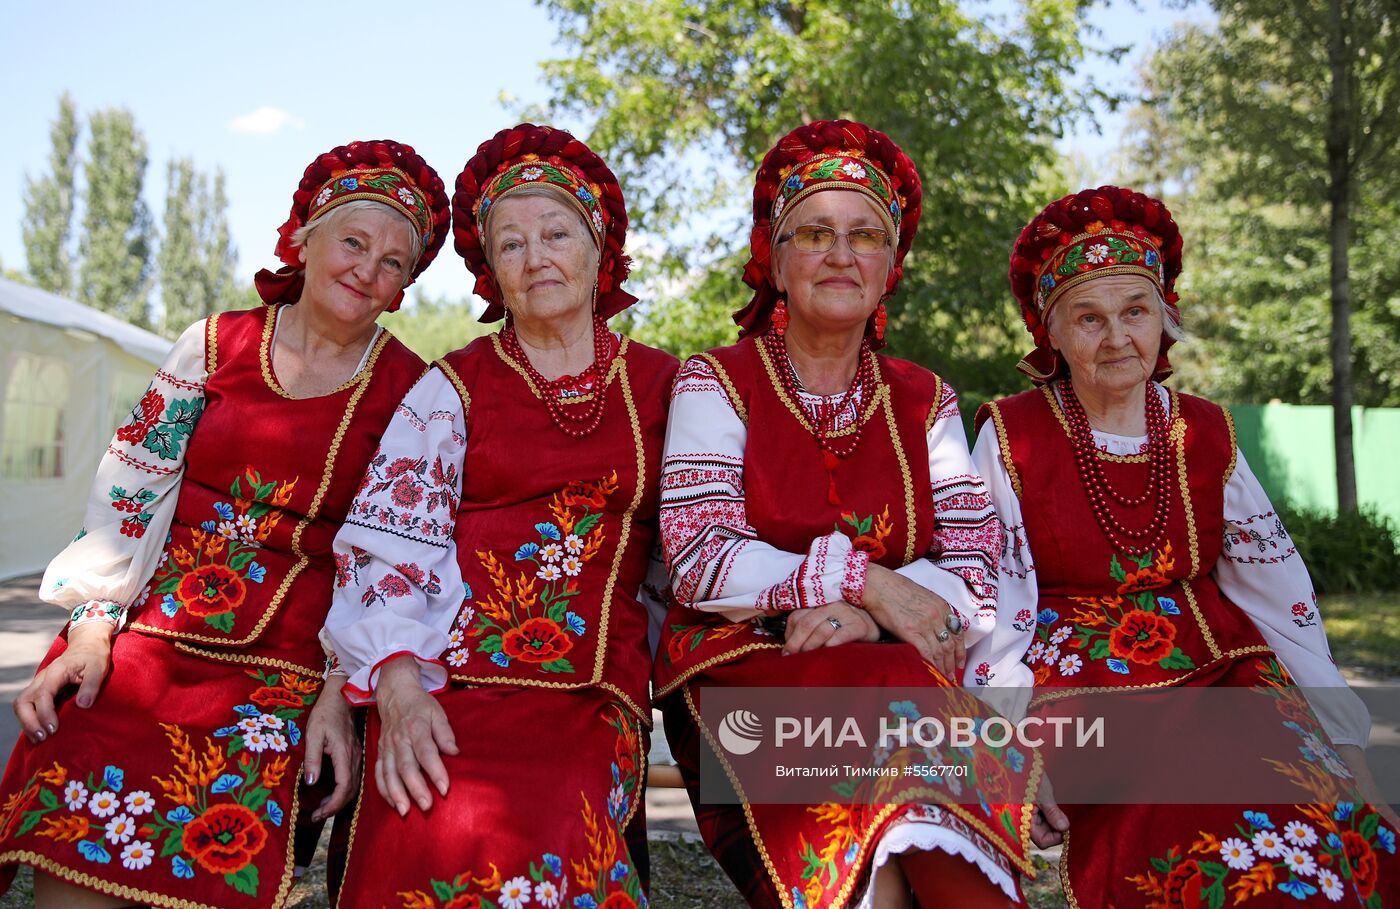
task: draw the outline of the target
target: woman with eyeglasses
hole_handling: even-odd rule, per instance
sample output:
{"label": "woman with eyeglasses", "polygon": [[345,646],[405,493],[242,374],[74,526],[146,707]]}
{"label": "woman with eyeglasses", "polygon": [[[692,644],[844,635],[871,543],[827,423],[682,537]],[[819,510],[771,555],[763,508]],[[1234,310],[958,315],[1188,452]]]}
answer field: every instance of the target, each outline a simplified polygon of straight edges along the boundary
{"label": "woman with eyeglasses", "polygon": [[770,150],[757,174],[750,260],[743,276],[756,294],[734,318],[741,328],[739,343],[693,357],[683,366],[674,389],[662,470],[661,531],[675,597],[657,659],[656,695],[706,843],[752,906],[924,905],[1003,906],[1017,902],[1018,873],[1029,870],[1027,833],[1048,843],[1056,837],[1027,796],[1040,770],[1035,755],[1009,748],[977,755],[974,771],[950,789],[903,804],[865,804],[848,793],[817,804],[763,804],[762,792],[751,799],[718,750],[736,797],[733,804],[703,803],[698,792],[701,751],[716,747],[700,716],[701,693],[725,687],[940,687],[970,702],[960,685],[1030,685],[1029,671],[1000,642],[996,617],[999,528],[983,483],[972,468],[953,389],[926,368],[873,352],[885,341],[885,300],[894,293],[921,214],[921,185],[913,163],[886,135],[858,122],[822,121],[799,127]]}

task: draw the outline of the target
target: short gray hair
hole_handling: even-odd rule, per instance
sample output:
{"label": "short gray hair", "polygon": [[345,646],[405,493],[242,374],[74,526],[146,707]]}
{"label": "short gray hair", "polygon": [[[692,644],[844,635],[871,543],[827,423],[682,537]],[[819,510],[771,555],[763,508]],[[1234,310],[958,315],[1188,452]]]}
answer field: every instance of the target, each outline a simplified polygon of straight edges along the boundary
{"label": "short gray hair", "polygon": [[389,205],[370,199],[355,199],[341,204],[322,217],[300,227],[291,235],[290,246],[294,249],[304,247],[311,234],[320,228],[334,224],[344,216],[354,212],[371,210],[381,212],[389,212],[399,217],[409,228],[410,247],[409,256],[410,261],[404,269],[404,284],[411,280],[414,270],[423,250],[423,242],[417,227],[401,212]]}

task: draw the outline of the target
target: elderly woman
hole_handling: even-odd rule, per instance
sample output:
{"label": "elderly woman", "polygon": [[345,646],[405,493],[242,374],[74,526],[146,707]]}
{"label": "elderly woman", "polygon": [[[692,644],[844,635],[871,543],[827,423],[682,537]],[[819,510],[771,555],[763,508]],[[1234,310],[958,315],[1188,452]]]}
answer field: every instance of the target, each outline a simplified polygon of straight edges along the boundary
{"label": "elderly woman", "polygon": [[[444,184],[411,147],[388,141],[355,142],[319,156],[306,170],[276,248],[285,270],[258,275],[265,308],[211,316],[183,333],[128,422],[117,430],[98,471],[82,531],[48,567],[40,596],[72,611],[72,618],[15,706],[24,732],[3,778],[0,854],[9,882],[16,864],[33,865],[39,906],[281,906],[293,881],[291,845],[298,821],[302,761],[320,762],[321,744],[302,741],[308,711],[320,690],[324,657],[316,637],[330,604],[334,567],[330,545],[395,405],[422,370],[423,362],[375,324],[442,247],[449,214]],[[342,746],[334,755],[341,781],[351,770]]]}
{"label": "elderly woman", "polygon": [[[754,189],[752,255],[744,276],[756,295],[737,315],[741,342],[692,358],[683,366],[674,392],[662,479],[662,537],[675,595],[657,669],[657,697],[665,699],[667,729],[708,846],[752,906],[907,905],[910,887],[922,905],[1004,905],[1016,898],[1018,872],[1028,870],[1030,807],[1022,806],[1034,763],[1022,755],[996,771],[1010,786],[979,801],[977,779],[960,800],[863,811],[855,806],[754,804],[733,780],[740,805],[703,805],[697,788],[702,736],[698,699],[705,688],[781,685],[950,687],[1013,678],[1028,686],[1030,674],[995,640],[998,536],[983,482],[973,474],[953,389],[926,369],[872,352],[884,341],[885,300],[895,291],[920,215],[921,186],[913,163],[886,135],[857,122],[821,121],[793,130],[763,159]],[[784,642],[764,629],[774,615],[786,617]],[[816,862],[809,843],[842,847]]]}
{"label": "elderly woman", "polygon": [[482,144],[459,178],[453,200],[456,246],[477,278],[476,292],[489,302],[483,320],[505,319],[504,328],[438,361],[400,404],[335,545],[340,574],[325,634],[349,676],[344,691],[356,703],[371,703],[366,747],[376,786],[360,795],[344,887],[358,905],[630,906],[644,904],[646,866],[641,791],[649,715],[649,613],[639,598],[657,531],[657,474],[675,358],[610,332],[605,321],[636,300],[620,288],[628,273],[625,206],[617,180],[599,157],[566,131],[522,123]]}
{"label": "elderly woman", "polygon": [[[1127,189],[1105,185],[1054,201],[1022,231],[1011,258],[1010,279],[1037,347],[1020,366],[1039,387],[983,408],[973,461],[987,482],[1005,532],[1000,612],[1015,616],[1042,701],[1053,702],[1078,689],[1121,690],[1178,686],[1243,686],[1269,692],[1242,745],[1258,754],[1257,774],[1309,781],[1287,805],[1077,806],[1069,811],[1073,832],[1061,861],[1071,906],[1214,905],[1275,901],[1377,906],[1396,892],[1395,835],[1389,816],[1356,801],[1353,773],[1364,786],[1371,781],[1361,751],[1368,738],[1369,717],[1332,663],[1307,570],[1237,446],[1229,412],[1207,400],[1168,390],[1159,383],[1171,373],[1166,351],[1182,335],[1173,284],[1181,269],[1182,238],[1163,203]],[[1308,690],[1311,712],[1295,684]]]}

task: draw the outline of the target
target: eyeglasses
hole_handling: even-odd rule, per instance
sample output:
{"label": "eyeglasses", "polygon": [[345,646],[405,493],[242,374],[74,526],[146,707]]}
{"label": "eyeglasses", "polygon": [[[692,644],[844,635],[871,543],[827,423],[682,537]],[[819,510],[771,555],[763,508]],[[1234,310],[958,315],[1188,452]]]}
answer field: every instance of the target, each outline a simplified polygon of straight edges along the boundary
{"label": "eyeglasses", "polygon": [[865,256],[877,255],[886,252],[890,245],[890,235],[886,230],[878,228],[857,228],[840,234],[832,228],[820,225],[803,225],[781,236],[776,240],[779,244],[790,241],[798,251],[812,253],[823,253],[832,249],[838,236],[846,238],[850,250],[855,254]]}

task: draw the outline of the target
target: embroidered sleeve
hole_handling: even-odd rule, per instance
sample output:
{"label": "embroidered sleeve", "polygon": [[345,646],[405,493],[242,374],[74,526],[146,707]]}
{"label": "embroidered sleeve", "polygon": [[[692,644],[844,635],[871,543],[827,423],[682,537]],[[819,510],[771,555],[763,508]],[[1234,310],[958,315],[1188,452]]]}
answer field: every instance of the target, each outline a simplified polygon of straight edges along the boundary
{"label": "embroidered sleeve", "polygon": [[755,610],[781,610],[819,606],[849,598],[858,603],[864,588],[866,555],[853,549],[847,536],[837,532],[814,539],[806,553],[785,552],[761,541],[747,519],[744,495],[743,460],[747,430],[712,367],[704,359],[692,358],[681,368],[673,393],[661,478],[661,537],[674,595],[682,602],[700,609],[720,612],[737,621],[752,618]]}
{"label": "embroidered sleeve", "polygon": [[189,440],[203,412],[205,400],[205,321],[189,327],[179,338],[128,419],[117,430],[99,464],[89,496],[83,526],[73,541],[49,563],[40,590],[40,598],[69,610],[74,625],[98,620],[119,628],[128,607],[135,602],[157,566],[175,510]]}
{"label": "embroidered sleeve", "polygon": [[378,668],[395,657],[412,654],[419,662],[424,689],[435,692],[446,686],[447,670],[440,657],[449,645],[448,633],[462,604],[464,589],[453,540],[466,448],[466,422],[460,396],[444,373],[435,369],[425,374],[398,406],[383,435],[347,517],[333,544],[337,585],[321,639],[326,650],[336,655],[347,680],[343,693],[354,704],[372,703]]}
{"label": "embroidered sleeve", "polygon": [[1225,486],[1225,536],[1222,554],[1213,573],[1223,593],[1249,616],[1264,638],[1305,693],[1329,736],[1338,744],[1366,745],[1370,727],[1369,712],[1356,694],[1350,691],[1331,657],[1315,593],[1305,565],[1263,489],[1245,461],[1242,451],[1237,453],[1237,466]]}

